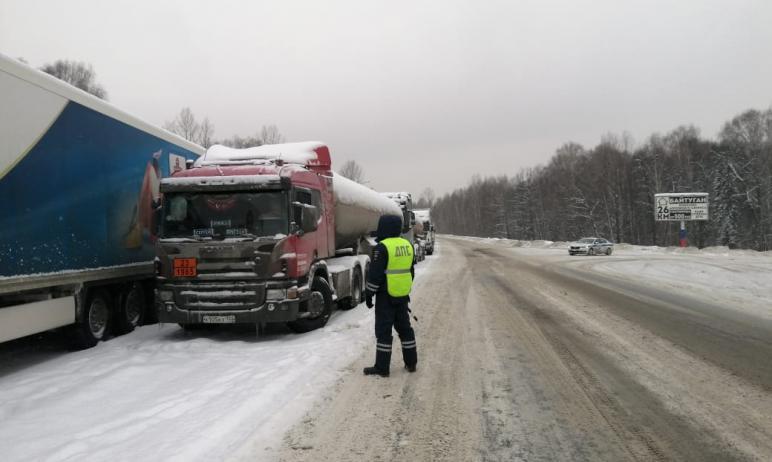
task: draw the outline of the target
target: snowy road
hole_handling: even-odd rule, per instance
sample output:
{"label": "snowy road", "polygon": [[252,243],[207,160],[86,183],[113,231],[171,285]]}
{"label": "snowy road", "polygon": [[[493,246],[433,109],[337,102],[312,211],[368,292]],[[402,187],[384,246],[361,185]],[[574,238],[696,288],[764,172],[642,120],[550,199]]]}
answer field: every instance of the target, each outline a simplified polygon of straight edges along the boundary
{"label": "snowy road", "polygon": [[300,336],[279,328],[258,339],[249,331],[225,330],[187,334],[175,326],[147,326],[82,352],[65,352],[54,334],[0,345],[0,453],[4,461],[124,460],[128,461],[381,460],[525,460],[772,460],[772,283],[772,257],[753,254],[670,253],[653,249],[620,247],[612,257],[569,257],[562,246],[534,246],[504,241],[444,237],[436,255],[419,265],[413,299],[419,350],[419,371],[411,375],[399,367],[400,353],[395,352],[390,379],[361,376],[361,368],[371,364],[374,354],[372,311],[361,307],[335,314],[325,329]]}
{"label": "snowy road", "polygon": [[[412,303],[420,318],[417,328],[420,362],[419,373],[412,375],[398,369],[388,380],[363,377],[355,372],[372,360],[369,354],[357,361],[354,373],[342,380],[333,396],[320,404],[287,435],[281,460],[459,460],[569,460],[770,460],[772,456],[772,328],[769,307],[761,293],[748,294],[741,305],[725,306],[720,301],[738,296],[728,280],[714,281],[714,286],[728,285],[724,289],[697,291],[701,278],[687,275],[668,286],[657,281],[656,276],[685,264],[700,267],[703,256],[627,255],[587,258],[568,257],[564,249],[517,249],[504,242],[444,238],[435,268]],[[772,277],[769,257],[746,261],[712,259],[724,272],[737,272],[751,264],[749,289],[766,290],[753,284],[753,276]],[[630,268],[631,261],[643,261],[650,269]]]}

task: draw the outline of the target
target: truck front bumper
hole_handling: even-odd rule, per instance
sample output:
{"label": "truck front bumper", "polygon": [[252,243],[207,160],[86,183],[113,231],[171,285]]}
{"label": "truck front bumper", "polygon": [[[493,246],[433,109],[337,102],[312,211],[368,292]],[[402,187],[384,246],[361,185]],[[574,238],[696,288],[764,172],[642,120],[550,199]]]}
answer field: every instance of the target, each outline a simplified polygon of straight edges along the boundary
{"label": "truck front bumper", "polygon": [[164,323],[195,324],[250,324],[294,321],[298,318],[299,300],[282,300],[280,301],[269,301],[258,307],[248,310],[190,310],[182,309],[173,302],[156,301],[156,306],[159,322]]}

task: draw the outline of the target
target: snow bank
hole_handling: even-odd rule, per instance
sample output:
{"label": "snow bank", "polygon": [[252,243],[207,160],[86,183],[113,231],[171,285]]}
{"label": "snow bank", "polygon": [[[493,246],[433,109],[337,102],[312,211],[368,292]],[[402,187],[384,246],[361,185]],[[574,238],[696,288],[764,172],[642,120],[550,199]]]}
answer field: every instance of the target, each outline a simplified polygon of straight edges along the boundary
{"label": "snow bank", "polygon": [[[0,452],[4,461],[51,460],[104,461],[205,461],[225,459],[248,440],[260,442],[257,452],[279,445],[282,435],[343,372],[345,367],[359,356],[372,341],[372,312],[361,305],[358,309],[336,313],[324,329],[301,335],[281,332],[258,338],[251,332],[220,330],[188,334],[176,325],[145,326],[128,335],[113,339],[90,350],[71,353],[0,376]],[[254,452],[250,460],[265,460]]]}
{"label": "snow bank", "polygon": [[735,250],[719,246],[700,249],[693,247],[683,248],[616,244],[613,256],[589,257],[570,257],[567,252],[568,243],[547,241],[524,241],[490,238],[458,237],[454,238],[513,248],[535,255],[550,256],[553,261],[586,271],[591,271],[641,284],[688,295],[733,310],[751,313],[764,319],[772,320],[772,265],[772,252],[760,252],[749,250]]}
{"label": "snow bank", "polygon": [[748,254],[744,251],[735,252],[728,249],[724,252],[704,249],[690,253],[678,252],[663,252],[623,253],[617,258],[599,258],[586,265],[590,270],[608,275],[654,286],[658,288],[705,300],[728,309],[750,313],[772,321],[772,280],[772,256],[762,253]]}
{"label": "snow bank", "polygon": [[[272,460],[286,431],[299,421],[318,399],[324,398],[359,355],[374,349],[373,312],[362,305],[350,311],[335,312],[325,328],[304,334],[293,334],[280,327],[259,338],[251,331],[224,328],[188,334],[176,325],[146,326],[82,352],[48,352],[43,359],[39,352],[0,350],[0,457],[5,462],[38,460],[53,461],[169,461]],[[418,266],[414,291],[432,290],[424,285],[437,256],[432,256]],[[365,260],[366,256],[349,256],[340,261],[349,264],[351,259]]]}

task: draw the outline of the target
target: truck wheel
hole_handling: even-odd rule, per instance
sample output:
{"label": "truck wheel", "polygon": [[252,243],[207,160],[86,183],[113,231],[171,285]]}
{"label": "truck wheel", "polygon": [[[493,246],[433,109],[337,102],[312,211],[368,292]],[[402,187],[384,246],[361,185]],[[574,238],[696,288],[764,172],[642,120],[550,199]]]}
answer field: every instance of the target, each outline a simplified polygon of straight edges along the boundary
{"label": "truck wheel", "polygon": [[289,328],[297,333],[305,333],[323,327],[329,319],[332,309],[332,292],[327,281],[320,277],[315,277],[311,286],[311,293],[308,300],[304,302],[306,312],[310,313],[309,317],[295,320],[287,323]]}
{"label": "truck wheel", "polygon": [[131,285],[128,289],[121,294],[120,303],[116,319],[116,333],[120,335],[125,334],[130,332],[143,323],[146,309],[144,292],[140,284],[136,283]]}
{"label": "truck wheel", "polygon": [[111,305],[111,299],[106,290],[99,290],[90,291],[80,314],[80,318],[74,328],[74,347],[80,349],[90,348],[94,346],[101,340],[105,339],[109,330],[112,310]]}
{"label": "truck wheel", "polygon": [[356,269],[352,278],[351,296],[339,301],[338,308],[342,310],[349,310],[354,308],[360,304],[362,299],[362,282],[361,275],[359,269]]}

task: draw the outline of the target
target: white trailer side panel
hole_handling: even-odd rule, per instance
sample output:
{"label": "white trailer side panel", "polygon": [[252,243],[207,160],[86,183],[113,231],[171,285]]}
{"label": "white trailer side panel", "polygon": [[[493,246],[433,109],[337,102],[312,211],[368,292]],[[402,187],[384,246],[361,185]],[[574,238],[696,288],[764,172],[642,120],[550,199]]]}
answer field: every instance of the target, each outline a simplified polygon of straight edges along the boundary
{"label": "white trailer side panel", "polygon": [[72,324],[75,322],[75,297],[70,296],[9,307],[0,308],[0,343],[36,333]]}

